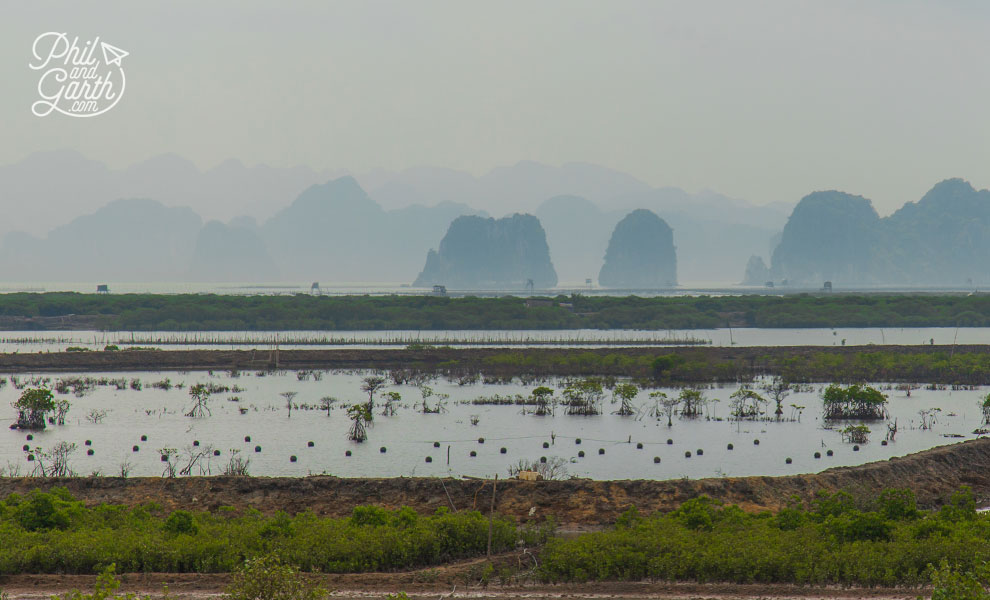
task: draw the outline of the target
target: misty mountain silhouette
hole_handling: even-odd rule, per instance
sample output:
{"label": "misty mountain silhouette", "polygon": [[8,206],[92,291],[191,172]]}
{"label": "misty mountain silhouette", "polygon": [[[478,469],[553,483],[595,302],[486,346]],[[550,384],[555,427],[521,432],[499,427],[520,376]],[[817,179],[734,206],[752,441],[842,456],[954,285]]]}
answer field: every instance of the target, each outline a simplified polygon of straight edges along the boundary
{"label": "misty mountain silhouette", "polygon": [[453,221],[440,243],[438,251],[431,249],[427,255],[425,267],[413,285],[419,287],[442,285],[457,289],[524,289],[531,280],[534,289],[547,289],[557,285],[557,276],[551,261],[544,230],[535,216],[518,213],[498,220],[476,216],[461,216]]}
{"label": "misty mountain silhouette", "polygon": [[91,214],[78,217],[69,223],[53,229],[44,239],[22,233],[7,234],[0,246],[0,276],[9,279],[28,281],[46,280],[69,281],[109,280],[146,281],[176,280],[182,278],[192,257],[194,246],[202,224],[202,219],[189,208],[172,208],[150,199],[122,199],[110,203]]}
{"label": "misty mountain silhouette", "polygon": [[655,289],[676,287],[677,281],[677,259],[672,230],[666,222],[651,211],[644,209],[637,209],[625,216],[616,226],[610,239],[598,280],[603,287],[635,289]]}
{"label": "misty mountain silhouette", "polygon": [[[113,198],[152,198],[165,206],[188,206],[204,220],[229,223],[249,215],[260,223],[257,231],[276,267],[280,280],[406,281],[422,268],[422,256],[442,237],[452,219],[465,214],[500,215],[513,210],[536,213],[545,228],[554,264],[563,281],[581,282],[598,272],[612,228],[630,210],[644,207],[661,215],[674,229],[681,273],[693,280],[729,281],[737,277],[744,263],[741,256],[765,253],[768,241],[786,221],[786,206],[758,207],[709,192],[690,194],[676,188],[654,188],[627,174],[583,162],[554,167],[526,160],[479,176],[444,168],[418,167],[395,173],[379,171],[341,181],[342,171],[246,166],[232,159],[204,171],[179,155],[156,156],[122,169],[114,169],[69,150],[30,155],[14,165],[0,166],[0,197],[13,200],[0,231],[30,233],[7,236],[8,256],[50,237],[53,229],[81,215],[95,214]],[[213,264],[227,264],[212,276],[208,268],[175,263],[166,271],[178,277],[228,279],[231,272],[256,273],[251,279],[268,278],[266,267],[234,269],[229,256]],[[59,279],[66,270],[49,267],[46,256],[22,256],[17,268],[0,269],[33,280]],[[105,279],[122,279],[135,269],[115,273],[113,260],[98,270]],[[158,261],[181,260],[165,251]],[[72,277],[88,279],[92,271],[79,271]],[[191,257],[198,231],[185,254]],[[142,277],[165,270],[147,269]]]}
{"label": "misty mountain silhouette", "polygon": [[774,250],[771,271],[774,278],[810,284],[831,280],[836,285],[866,285],[889,284],[964,286],[990,283],[990,265],[986,260],[990,253],[990,191],[975,189],[963,179],[950,179],[938,183],[917,202],[909,202],[888,217],[880,218],[868,199],[835,191],[817,192],[808,195],[799,202],[784,229],[780,245]]}

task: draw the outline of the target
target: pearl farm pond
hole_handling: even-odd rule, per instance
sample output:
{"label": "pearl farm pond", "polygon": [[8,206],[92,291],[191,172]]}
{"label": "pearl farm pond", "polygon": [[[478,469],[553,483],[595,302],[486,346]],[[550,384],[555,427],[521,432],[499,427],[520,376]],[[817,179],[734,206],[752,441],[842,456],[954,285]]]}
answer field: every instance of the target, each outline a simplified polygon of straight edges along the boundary
{"label": "pearl farm pond", "polygon": [[[18,374],[0,378],[0,418],[13,427],[19,415],[13,405],[27,390],[47,389],[66,412],[46,414],[47,427],[36,431],[4,427],[0,432],[0,468],[7,476],[57,473],[147,476],[245,474],[260,476],[302,476],[322,473],[344,477],[446,476],[506,477],[527,464],[553,477],[588,477],[596,479],[657,479],[796,474],[887,459],[981,435],[985,389],[873,384],[887,399],[873,419],[826,419],[823,398],[840,391],[817,384],[773,389],[775,381],[761,380],[745,388],[735,385],[688,388],[639,388],[624,380],[417,377],[411,381],[399,374],[365,371],[126,372]],[[775,393],[780,396],[781,415],[776,415]]]}

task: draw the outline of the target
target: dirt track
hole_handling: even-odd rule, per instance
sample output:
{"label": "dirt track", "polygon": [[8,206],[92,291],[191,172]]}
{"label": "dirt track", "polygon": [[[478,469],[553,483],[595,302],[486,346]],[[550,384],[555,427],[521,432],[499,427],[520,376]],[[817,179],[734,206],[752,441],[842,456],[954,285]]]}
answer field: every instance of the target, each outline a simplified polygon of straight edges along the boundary
{"label": "dirt track", "polygon": [[[752,510],[781,508],[793,495],[809,499],[819,490],[847,490],[858,496],[871,496],[883,488],[911,488],[924,508],[943,504],[961,485],[969,485],[982,503],[990,496],[990,439],[978,439],[861,466],[830,469],[816,474],[776,477],[754,477],[689,480],[631,480],[609,481],[577,480],[537,482],[510,480],[498,481],[497,511],[520,520],[553,516],[561,526],[580,529],[614,522],[621,512],[633,504],[641,511],[671,510],[686,500],[702,494]],[[491,483],[477,480],[426,478],[399,478],[377,479],[316,476],[300,478],[234,477],[140,478],[82,477],[53,480],[30,478],[0,478],[0,496],[59,485],[89,503],[115,503],[131,505],[144,502],[156,502],[168,509],[182,508],[204,510],[227,506],[256,509],[269,514],[279,509],[292,513],[310,510],[324,516],[348,516],[355,505],[374,504],[392,508],[406,505],[426,514],[451,503],[458,510],[486,507],[491,495]]]}
{"label": "dirt track", "polygon": [[[559,584],[545,584],[534,581],[522,570],[522,576],[503,581],[496,576],[485,585],[480,584],[479,574],[490,563],[497,567],[524,567],[523,557],[513,551],[488,558],[475,558],[436,567],[408,571],[346,574],[304,574],[308,581],[330,591],[333,597],[352,598],[383,598],[389,594],[403,591],[413,598],[445,599],[459,598],[472,599],[527,600],[569,598],[596,600],[610,598],[629,600],[652,598],[680,599],[705,598],[732,600],[763,598],[825,599],[834,600],[856,599],[887,600],[913,599],[931,593],[923,588],[868,588],[833,586],[804,586],[788,584],[753,584],[666,582],[595,582]],[[221,596],[231,579],[229,574],[130,573],[121,575],[121,591],[162,598],[163,585],[168,584],[169,599],[201,599]],[[85,590],[92,589],[96,576],[74,575],[17,575],[0,579],[0,583],[13,598],[38,599],[76,589]]]}
{"label": "dirt track", "polygon": [[[927,590],[916,588],[807,587],[783,584],[722,584],[623,582],[548,585],[515,583],[503,586],[496,582],[486,587],[466,583],[460,576],[471,567],[482,564],[484,559],[445,568],[438,581],[427,583],[421,581],[425,571],[402,573],[368,573],[356,575],[318,576],[311,578],[339,598],[383,598],[388,594],[404,591],[412,598],[437,599],[468,599],[531,600],[569,598],[593,600],[612,598],[631,600],[651,598],[680,599],[715,598],[721,600],[763,599],[767,598],[808,600],[813,599],[845,600],[860,599],[887,600],[914,599],[931,593]],[[162,599],[162,586],[168,584],[169,598],[197,600],[221,596],[229,581],[229,575],[223,574],[124,574],[120,593],[131,592]],[[24,575],[0,579],[0,583],[12,599],[48,600],[53,594],[61,594],[74,589],[91,590],[96,576]]]}

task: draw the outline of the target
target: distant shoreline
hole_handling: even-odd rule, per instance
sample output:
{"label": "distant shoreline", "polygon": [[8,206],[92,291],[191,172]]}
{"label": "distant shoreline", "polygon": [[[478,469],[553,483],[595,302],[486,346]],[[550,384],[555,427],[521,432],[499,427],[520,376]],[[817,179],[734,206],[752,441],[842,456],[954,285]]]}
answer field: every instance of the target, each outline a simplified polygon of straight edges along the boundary
{"label": "distant shoreline", "polygon": [[990,294],[800,294],[783,296],[749,295],[652,297],[571,295],[491,298],[432,296],[330,296],[303,294],[270,296],[248,296],[201,294],[141,294],[15,293],[0,295],[0,331],[85,330],[108,331],[341,331],[588,330],[622,329],[656,331],[753,327],[777,328],[990,327]]}

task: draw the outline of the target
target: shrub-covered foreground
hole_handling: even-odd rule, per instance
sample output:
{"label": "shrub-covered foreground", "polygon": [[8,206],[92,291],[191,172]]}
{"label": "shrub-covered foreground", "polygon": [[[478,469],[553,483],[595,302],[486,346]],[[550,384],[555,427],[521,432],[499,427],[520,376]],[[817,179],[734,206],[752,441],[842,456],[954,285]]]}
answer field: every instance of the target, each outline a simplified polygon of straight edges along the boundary
{"label": "shrub-covered foreground", "polygon": [[[305,571],[350,572],[389,570],[438,564],[462,558],[483,555],[487,548],[489,519],[476,511],[450,513],[444,509],[425,517],[406,507],[392,511],[370,506],[356,507],[348,519],[323,518],[310,514],[264,516],[254,510],[239,516],[229,509],[212,512],[164,512],[154,506],[130,508],[111,504],[87,508],[62,488],[49,493],[35,491],[23,497],[12,495],[0,503],[0,574],[23,573],[98,573],[114,562],[119,572],[228,572],[239,568],[245,560],[270,554]],[[543,542],[543,531],[518,529],[509,521],[495,517],[492,540],[493,552],[514,548],[519,538],[531,543]]]}
{"label": "shrub-covered foreground", "polygon": [[990,517],[977,513],[971,491],[966,487],[953,495],[951,503],[936,512],[918,511],[911,491],[887,490],[868,506],[858,508],[849,493],[821,494],[807,508],[796,501],[778,513],[747,514],[735,506],[724,506],[706,497],[695,498],[671,513],[642,517],[633,509],[626,511],[614,530],[549,541],[541,556],[541,576],[558,582],[613,579],[632,580],[650,579],[744,582],[882,585],[911,585],[931,582],[935,566],[948,565],[943,573],[968,572],[990,558]]}
{"label": "shrub-covered foreground", "polygon": [[[990,516],[978,513],[971,490],[962,488],[938,511],[920,511],[910,490],[886,490],[871,500],[856,500],[846,492],[821,493],[807,506],[796,500],[778,513],[747,513],[704,496],[688,501],[671,513],[642,516],[631,507],[611,530],[566,538],[549,538],[550,526],[522,529],[497,516],[493,522],[492,549],[501,553],[519,543],[543,544],[536,575],[547,581],[626,580],[673,580],[901,586],[933,583],[937,600],[989,600]],[[273,587],[289,589],[293,598],[320,595],[297,579],[295,571],[360,572],[430,566],[486,553],[489,521],[475,510],[453,514],[443,509],[424,517],[407,507],[392,511],[370,506],[356,507],[349,518],[331,519],[308,514],[264,516],[254,510],[240,516],[225,508],[211,512],[164,511],[153,505],[131,508],[107,504],[88,508],[60,488],[48,493],[36,491],[23,497],[12,495],[0,503],[0,575],[19,573],[101,573],[111,582],[114,567],[121,572],[235,572],[247,598]]]}

